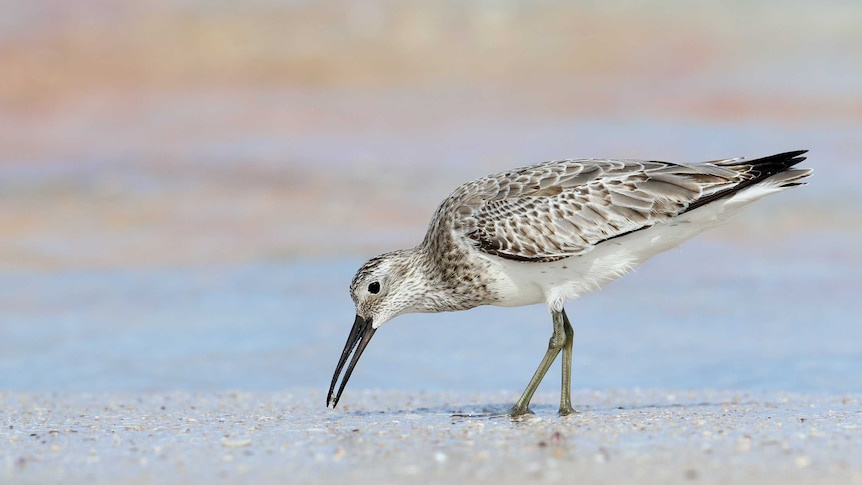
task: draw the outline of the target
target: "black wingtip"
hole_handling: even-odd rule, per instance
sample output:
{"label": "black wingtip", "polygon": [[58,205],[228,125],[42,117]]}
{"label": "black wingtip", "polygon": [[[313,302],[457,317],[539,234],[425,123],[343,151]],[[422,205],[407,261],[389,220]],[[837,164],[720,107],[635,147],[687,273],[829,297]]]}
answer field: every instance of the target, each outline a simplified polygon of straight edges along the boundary
{"label": "black wingtip", "polygon": [[760,177],[763,178],[782,172],[808,159],[804,155],[809,151],[806,149],[790,151],[781,153],[748,161],[740,159],[739,164],[750,165],[758,169],[761,174]]}
{"label": "black wingtip", "polygon": [[[743,167],[752,175],[747,179],[726,190],[698,199],[689,205],[685,212],[696,209],[719,199],[731,196],[746,188],[763,181],[774,175],[781,173],[802,162],[808,157],[802,156],[807,153],[808,149],[800,149],[751,160],[747,160],[742,158],[729,160],[715,164],[724,167]],[[789,187],[805,185],[804,182],[789,181],[785,186]]]}
{"label": "black wingtip", "polygon": [[759,182],[771,176],[785,171],[807,159],[804,155],[809,151],[806,149],[802,149],[780,153],[751,160],[741,158],[728,160],[716,164],[723,167],[739,167],[741,166],[750,167],[750,173],[754,177],[737,186],[734,190],[742,189],[749,185]]}

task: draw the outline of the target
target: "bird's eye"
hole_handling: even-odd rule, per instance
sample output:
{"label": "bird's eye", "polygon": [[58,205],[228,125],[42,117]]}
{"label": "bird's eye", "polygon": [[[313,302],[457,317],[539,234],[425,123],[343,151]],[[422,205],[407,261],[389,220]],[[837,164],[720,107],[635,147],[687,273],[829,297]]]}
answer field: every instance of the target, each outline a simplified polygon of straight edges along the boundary
{"label": "bird's eye", "polygon": [[379,293],[380,289],[381,288],[380,283],[375,281],[375,282],[370,283],[368,286],[368,291],[373,294],[375,294]]}

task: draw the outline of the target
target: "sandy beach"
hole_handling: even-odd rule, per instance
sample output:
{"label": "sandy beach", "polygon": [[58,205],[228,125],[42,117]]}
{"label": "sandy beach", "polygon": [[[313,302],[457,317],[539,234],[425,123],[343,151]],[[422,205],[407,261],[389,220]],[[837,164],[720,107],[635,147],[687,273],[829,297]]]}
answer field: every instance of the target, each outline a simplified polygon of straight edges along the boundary
{"label": "sandy beach", "polygon": [[90,394],[0,393],[3,426],[0,459],[2,483],[28,484],[175,483],[296,484],[379,483],[651,483],[862,484],[862,395],[831,396],[777,393],[642,390],[574,392],[579,413],[563,419],[555,415],[555,395],[539,394],[533,415],[518,421],[482,415],[502,410],[514,396],[501,393],[417,393],[366,391],[352,394],[350,403],[335,411],[324,409],[322,392],[301,390],[269,393],[122,393]]}

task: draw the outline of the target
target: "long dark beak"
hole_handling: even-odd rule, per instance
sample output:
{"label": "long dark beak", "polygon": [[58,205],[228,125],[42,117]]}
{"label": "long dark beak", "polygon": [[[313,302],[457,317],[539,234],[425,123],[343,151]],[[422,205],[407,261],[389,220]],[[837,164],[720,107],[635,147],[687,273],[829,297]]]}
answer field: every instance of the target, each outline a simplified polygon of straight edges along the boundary
{"label": "long dark beak", "polygon": [[[376,331],[372,326],[372,319],[366,320],[357,315],[354,323],[344,347],[342,354],[334,373],[327,397],[327,406],[334,408],[337,404],[358,360]],[[352,352],[354,353],[345,373],[342,381],[337,393],[333,400],[333,392],[339,376],[345,363]]]}

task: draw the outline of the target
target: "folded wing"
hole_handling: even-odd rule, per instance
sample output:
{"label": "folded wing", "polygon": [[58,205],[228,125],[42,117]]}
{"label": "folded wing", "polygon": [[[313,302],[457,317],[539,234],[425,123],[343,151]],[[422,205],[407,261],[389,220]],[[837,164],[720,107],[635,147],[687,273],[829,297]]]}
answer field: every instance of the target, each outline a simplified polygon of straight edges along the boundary
{"label": "folded wing", "polygon": [[527,261],[552,261],[585,253],[604,241],[670,220],[679,214],[708,202],[731,195],[740,189],[776,174],[801,161],[801,152],[791,152],[749,162],[732,159],[696,164],[676,164],[665,162],[630,160],[567,160],[550,162],[485,177],[461,186],[448,200],[456,204],[452,228],[465,236],[481,251],[508,259]]}

